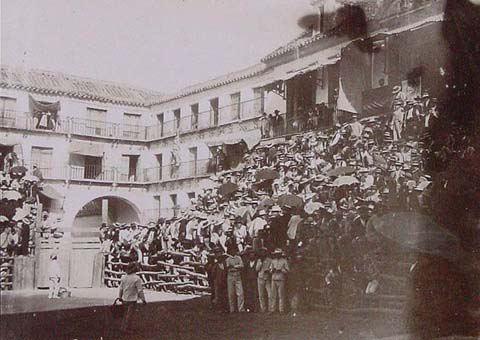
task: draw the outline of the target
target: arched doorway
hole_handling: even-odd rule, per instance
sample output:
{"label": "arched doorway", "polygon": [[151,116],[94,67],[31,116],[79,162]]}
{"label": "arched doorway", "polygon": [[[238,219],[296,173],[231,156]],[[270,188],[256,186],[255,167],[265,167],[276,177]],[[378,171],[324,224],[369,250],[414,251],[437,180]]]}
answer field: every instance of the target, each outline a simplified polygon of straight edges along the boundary
{"label": "arched doorway", "polygon": [[137,207],[132,203],[124,198],[113,196],[102,196],[94,199],[85,204],[77,213],[75,216],[72,227],[72,238],[98,238],[100,225],[104,222],[110,225],[117,222],[120,223],[125,223],[140,222],[140,215]]}
{"label": "arched doorway", "polygon": [[95,286],[102,274],[103,262],[103,256],[100,252],[100,227],[102,223],[112,224],[116,222],[123,223],[140,222],[140,216],[138,208],[132,203],[126,199],[114,196],[102,196],[94,199],[85,204],[76,214],[73,222],[71,234],[72,236],[72,245],[70,258],[69,275],[69,287],[85,288]]}

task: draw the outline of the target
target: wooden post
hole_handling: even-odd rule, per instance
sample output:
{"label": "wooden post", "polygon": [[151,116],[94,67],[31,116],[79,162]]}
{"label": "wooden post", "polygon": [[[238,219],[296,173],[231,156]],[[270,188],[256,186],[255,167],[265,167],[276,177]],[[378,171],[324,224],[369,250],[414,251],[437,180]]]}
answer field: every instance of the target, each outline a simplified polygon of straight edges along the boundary
{"label": "wooden post", "polygon": [[40,265],[39,267],[40,260],[41,244],[40,246],[41,239],[40,234],[40,230],[43,225],[43,207],[42,203],[37,203],[37,214],[35,223],[34,228],[35,232],[34,233],[34,272],[35,270],[34,279],[34,287],[37,287],[39,276],[40,278]]}
{"label": "wooden post", "polygon": [[108,218],[108,199],[102,199],[102,223],[109,223]]}

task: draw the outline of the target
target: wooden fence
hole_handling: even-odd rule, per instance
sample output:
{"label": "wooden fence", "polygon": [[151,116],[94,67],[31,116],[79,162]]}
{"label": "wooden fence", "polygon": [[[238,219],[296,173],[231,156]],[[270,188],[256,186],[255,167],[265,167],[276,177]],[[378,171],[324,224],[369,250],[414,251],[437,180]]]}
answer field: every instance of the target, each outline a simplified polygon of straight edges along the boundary
{"label": "wooden fence", "polygon": [[[156,264],[139,264],[140,268],[137,274],[142,280],[145,288],[160,291],[168,291],[177,293],[196,294],[201,294],[208,293],[210,290],[204,268],[203,264],[191,260],[192,254],[175,252],[162,252],[161,255],[171,255],[180,256],[187,260],[179,263],[175,263],[171,260],[165,261],[155,261]],[[122,276],[125,274],[125,269],[128,263],[123,262],[119,259],[113,259],[106,262],[104,273],[104,282],[107,287],[118,287]]]}
{"label": "wooden fence", "polygon": [[13,273],[14,261],[14,257],[0,257],[0,290],[12,290],[13,288]]}

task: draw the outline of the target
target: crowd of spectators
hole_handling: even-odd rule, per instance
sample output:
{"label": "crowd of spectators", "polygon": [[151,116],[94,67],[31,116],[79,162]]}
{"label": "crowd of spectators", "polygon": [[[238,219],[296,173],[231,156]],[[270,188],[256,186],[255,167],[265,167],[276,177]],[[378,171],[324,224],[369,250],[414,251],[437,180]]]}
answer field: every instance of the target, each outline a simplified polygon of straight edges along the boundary
{"label": "crowd of spectators", "polygon": [[[191,254],[194,262],[201,263],[210,283],[213,304],[218,310],[285,311],[288,307],[294,312],[307,304],[306,291],[323,290],[324,303],[328,305],[360,295],[373,294],[382,289],[378,266],[378,257],[383,244],[368,222],[370,217],[394,211],[417,211],[428,213],[430,202],[431,177],[425,174],[423,160],[427,151],[428,128],[438,117],[435,100],[427,95],[413,100],[404,98],[396,86],[392,94],[393,102],[391,114],[360,119],[354,114],[346,124],[338,124],[328,130],[312,131],[258,146],[245,155],[243,162],[236,168],[210,176],[215,185],[206,189],[191,202],[191,207],[175,217],[168,219],[162,218],[145,226],[130,224],[102,226],[102,238],[105,253],[112,258],[121,258],[125,263],[133,260],[152,265],[160,258],[175,261],[175,252]],[[274,126],[264,123],[260,128],[275,131]]]}
{"label": "crowd of spectators", "polygon": [[48,238],[51,236],[58,237],[62,237],[61,233],[56,232],[56,227],[51,222],[47,211],[42,211],[42,218],[45,223],[37,230],[36,225],[38,210],[38,193],[42,185],[42,178],[41,173],[35,166],[31,172],[26,167],[22,166],[14,152],[7,154],[4,158],[4,166],[0,173],[0,256],[32,255],[34,246],[35,232],[38,231],[41,237]]}

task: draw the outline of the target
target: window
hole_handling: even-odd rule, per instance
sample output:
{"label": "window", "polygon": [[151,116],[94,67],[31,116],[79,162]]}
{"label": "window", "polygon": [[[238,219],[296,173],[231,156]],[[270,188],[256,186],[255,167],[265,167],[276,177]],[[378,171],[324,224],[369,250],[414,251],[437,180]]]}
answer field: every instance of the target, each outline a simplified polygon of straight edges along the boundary
{"label": "window", "polygon": [[161,181],[162,179],[163,160],[163,156],[162,154],[158,154],[156,155],[157,165],[157,172],[155,178],[156,180]]}
{"label": "window", "polygon": [[264,91],[262,87],[258,87],[260,88],[255,88],[253,89],[254,97],[254,112],[256,115],[260,114],[264,112],[264,104],[265,100]]}
{"label": "window", "polygon": [[12,116],[16,106],[16,98],[6,97],[0,96],[0,109],[1,117]]}
{"label": "window", "polygon": [[156,137],[163,137],[164,125],[164,113],[161,113],[156,115],[158,124],[158,136]]}
{"label": "window", "polygon": [[124,113],[123,118],[124,125],[123,132],[123,137],[127,138],[138,139],[140,136],[140,132],[141,130],[140,125],[141,119],[141,115],[137,114],[128,113]]}
{"label": "window", "polygon": [[176,129],[179,129],[180,127],[181,111],[180,109],[177,109],[173,111],[174,115],[174,117]]}
{"label": "window", "polygon": [[381,40],[373,43],[373,46],[371,56],[371,84],[373,89],[383,87],[388,85],[387,63],[386,42],[385,40]]}
{"label": "window", "polygon": [[194,192],[191,192],[187,193],[187,194],[189,201],[189,203],[192,204],[192,199],[193,201],[196,197],[196,193]]}
{"label": "window", "polygon": [[139,156],[137,155],[122,155],[122,163],[123,165],[121,169],[120,168],[121,180],[124,181],[133,182],[137,181],[137,170],[139,162]]}
{"label": "window", "polygon": [[241,96],[240,92],[238,92],[230,95],[231,99],[231,106],[232,120],[235,120],[240,119],[241,109]]}
{"label": "window", "polygon": [[[107,135],[108,137],[108,133],[106,130],[106,110],[102,109],[91,108],[87,108],[87,114],[86,133],[93,135]],[[111,132],[113,131],[108,131]]]}
{"label": "window", "polygon": [[84,177],[82,178],[88,179],[92,179],[105,180],[107,175],[103,172],[102,167],[102,157],[85,156],[84,161]]}
{"label": "window", "polygon": [[199,104],[197,103],[195,104],[193,104],[190,106],[191,110],[191,129],[194,130],[198,128],[198,122],[199,108]]}
{"label": "window", "polygon": [[177,214],[178,216],[179,208],[177,200],[177,195],[175,194],[171,194],[170,197],[172,205],[173,210],[173,214],[176,218]]}
{"label": "window", "polygon": [[191,147],[193,148],[189,148],[190,162],[189,161],[190,176],[194,177],[197,173],[197,147]]}
{"label": "window", "polygon": [[9,127],[13,127],[15,123],[15,112],[14,112],[16,105],[16,100],[15,98],[5,97],[0,97],[0,126]]}
{"label": "window", "polygon": [[214,98],[210,100],[211,116],[211,125],[214,126],[218,126],[219,114],[219,100],[218,98]]}
{"label": "window", "polygon": [[53,158],[53,148],[39,147],[33,146],[31,153],[31,166],[36,165],[43,175],[47,177],[51,171]]}

